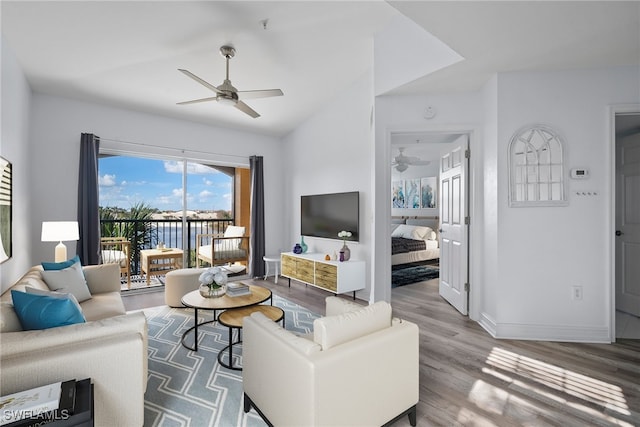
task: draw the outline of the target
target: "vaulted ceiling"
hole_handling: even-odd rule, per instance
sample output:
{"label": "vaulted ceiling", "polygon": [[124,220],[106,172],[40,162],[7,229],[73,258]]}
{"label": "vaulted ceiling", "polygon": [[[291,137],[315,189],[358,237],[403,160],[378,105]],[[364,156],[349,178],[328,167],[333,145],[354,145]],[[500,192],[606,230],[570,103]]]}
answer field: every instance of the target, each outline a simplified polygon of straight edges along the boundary
{"label": "vaulted ceiling", "polygon": [[[404,14],[464,57],[463,61],[409,83],[389,93],[416,94],[479,89],[491,74],[503,71],[565,69],[579,67],[597,67],[640,63],[640,2],[534,2],[332,1],[277,2],[273,1],[1,1],[0,6],[2,35],[19,61],[34,91],[178,118],[275,135],[285,135],[333,99],[373,66],[373,36],[400,14]],[[238,50],[230,65],[230,80],[240,90],[281,88],[285,96],[245,101],[262,115],[256,119],[214,102],[179,106],[176,102],[213,96],[212,92],[176,70],[183,67],[217,87],[225,77],[225,62],[218,49],[226,43]]]}

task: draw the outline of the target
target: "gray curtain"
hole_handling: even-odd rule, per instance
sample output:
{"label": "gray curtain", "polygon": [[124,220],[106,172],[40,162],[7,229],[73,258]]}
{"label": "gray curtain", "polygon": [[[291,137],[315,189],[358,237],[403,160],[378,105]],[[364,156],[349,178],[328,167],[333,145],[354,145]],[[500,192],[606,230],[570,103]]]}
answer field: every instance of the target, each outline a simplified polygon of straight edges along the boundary
{"label": "gray curtain", "polygon": [[80,144],[80,158],[78,192],[78,208],[79,240],[77,246],[77,253],[83,265],[92,265],[100,263],[100,228],[98,186],[98,169],[99,137],[92,134],[82,133]]}
{"label": "gray curtain", "polygon": [[251,223],[250,246],[251,257],[250,258],[250,271],[253,277],[264,277],[265,269],[263,258],[265,254],[265,233],[264,210],[264,191],[263,168],[263,156],[250,156],[250,162],[251,184]]}

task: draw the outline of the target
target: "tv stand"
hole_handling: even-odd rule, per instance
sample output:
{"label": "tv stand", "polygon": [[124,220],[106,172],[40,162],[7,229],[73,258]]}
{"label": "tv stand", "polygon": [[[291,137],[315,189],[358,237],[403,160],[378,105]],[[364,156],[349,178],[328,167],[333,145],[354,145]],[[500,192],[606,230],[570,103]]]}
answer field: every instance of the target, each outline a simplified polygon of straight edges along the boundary
{"label": "tv stand", "polygon": [[310,253],[296,254],[292,252],[281,253],[281,276],[289,278],[289,286],[290,288],[292,279],[326,290],[335,294],[339,294],[349,292],[353,292],[353,297],[355,300],[355,291],[365,288],[365,262],[358,260],[351,260],[343,262],[325,260],[325,255],[320,253]]}

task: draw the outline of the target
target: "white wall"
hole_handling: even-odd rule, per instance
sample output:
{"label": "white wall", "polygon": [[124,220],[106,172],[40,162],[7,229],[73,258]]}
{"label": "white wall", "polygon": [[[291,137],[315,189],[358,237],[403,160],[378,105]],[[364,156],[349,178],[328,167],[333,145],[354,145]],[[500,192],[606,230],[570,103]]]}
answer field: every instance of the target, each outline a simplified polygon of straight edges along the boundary
{"label": "white wall", "polygon": [[[508,338],[601,341],[609,341],[611,272],[610,257],[609,196],[612,180],[607,105],[638,102],[639,97],[638,66],[603,69],[499,74],[497,80],[497,153],[488,147],[485,159],[495,155],[498,167],[497,202],[498,273],[488,286],[494,287],[496,336]],[[563,207],[508,208],[508,141],[520,127],[533,123],[545,123],[562,135],[565,141],[565,169],[569,206]],[[589,180],[569,180],[568,173],[572,167],[588,167],[591,173]],[[583,301],[571,300],[571,288],[575,284],[583,287]],[[578,197],[571,194],[578,190],[588,190],[598,192],[597,197]]]}
{"label": "white wall", "polygon": [[[280,246],[283,233],[282,209],[283,197],[281,190],[283,164],[281,160],[281,146],[278,139],[251,133],[212,127],[201,124],[40,94],[35,94],[33,98],[33,110],[30,139],[34,154],[30,166],[33,182],[30,188],[32,204],[29,225],[34,231],[31,236],[30,262],[35,264],[53,257],[53,244],[40,242],[39,231],[43,220],[72,220],[76,218],[79,150],[80,136],[82,132],[95,134],[105,139],[114,139],[142,144],[211,153],[228,163],[229,159],[225,154],[236,156],[246,156],[246,166],[250,155],[264,155],[266,248],[267,252],[275,251]],[[75,253],[75,244],[69,241],[67,245],[69,253]],[[127,145],[132,151],[148,149],[134,145]]]}
{"label": "white wall", "polygon": [[29,146],[29,117],[31,105],[31,90],[12,50],[2,36],[1,41],[1,92],[2,96],[1,111],[1,124],[0,155],[13,164],[13,187],[12,213],[13,221],[12,229],[13,249],[12,257],[0,265],[0,277],[1,289],[5,290],[24,274],[31,265],[31,236],[34,232],[26,219],[32,210],[29,195],[30,191],[32,167]]}
{"label": "white wall", "polygon": [[[378,96],[375,101],[375,169],[374,173],[375,189],[375,258],[374,263],[375,299],[389,301],[391,297],[391,254],[390,219],[392,211],[390,202],[391,186],[391,169],[389,165],[393,156],[390,148],[391,138],[394,133],[414,132],[433,132],[472,133],[470,141],[472,173],[478,173],[482,158],[474,154],[481,145],[482,135],[477,134],[482,124],[482,97],[480,92],[470,92],[444,95],[420,96]],[[434,106],[438,113],[433,119],[426,120],[423,116],[424,109],[428,106]],[[471,246],[479,240],[474,238],[475,229],[472,223],[472,235]],[[477,199],[472,192],[471,202]],[[472,205],[471,213],[472,218],[475,210]],[[472,264],[472,274],[475,269]]]}
{"label": "white wall", "polygon": [[[366,260],[367,270],[367,289],[357,293],[358,298],[369,299],[370,289],[370,249],[372,245],[371,223],[373,215],[372,206],[371,164],[372,160],[372,76],[369,72],[344,91],[340,98],[336,99],[284,138],[284,192],[287,196],[282,211],[287,228],[286,227],[287,244],[283,249],[290,251],[294,244],[300,241],[300,195],[353,191],[360,191],[360,243],[348,243],[352,259]],[[305,237],[305,242],[309,247],[308,252],[332,253],[343,245],[340,240]]]}
{"label": "white wall", "polygon": [[[487,82],[481,93],[455,93],[429,97],[406,96],[376,98],[376,156],[390,158],[388,134],[402,130],[436,130],[477,125],[481,130],[481,137],[471,139],[472,166],[471,267],[471,291],[479,313],[469,315],[477,319],[493,336],[504,338],[598,341],[608,342],[610,324],[610,275],[609,197],[606,193],[611,185],[610,155],[607,107],[612,104],[638,103],[639,98],[638,67],[614,67],[603,69],[550,72],[527,72],[499,74]],[[559,131],[566,140],[565,162],[570,206],[551,208],[508,208],[508,142],[516,130],[530,123],[546,123]],[[376,298],[384,294],[389,253],[384,223],[391,209],[376,202],[376,234],[385,233],[375,239],[376,266]],[[591,178],[582,182],[569,180],[568,173],[571,167],[589,167]],[[428,104],[436,107],[438,115],[427,124],[420,114]],[[582,301],[572,301],[570,289],[574,284],[582,286],[585,294]],[[376,186],[376,197],[385,198],[390,192],[386,178]],[[600,196],[588,198],[570,195],[579,190],[597,191]],[[376,176],[389,169],[376,158]]]}

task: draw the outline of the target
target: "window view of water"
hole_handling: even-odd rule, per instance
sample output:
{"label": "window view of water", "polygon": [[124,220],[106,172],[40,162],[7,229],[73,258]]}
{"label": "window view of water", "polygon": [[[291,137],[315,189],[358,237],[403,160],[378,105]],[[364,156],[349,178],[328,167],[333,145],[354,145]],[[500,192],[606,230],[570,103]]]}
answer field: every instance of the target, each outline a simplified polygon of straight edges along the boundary
{"label": "window view of water", "polygon": [[[99,199],[102,237],[125,237],[131,242],[134,257],[142,249],[155,248],[161,242],[167,247],[195,251],[197,233],[223,233],[226,226],[233,223],[233,174],[229,174],[228,168],[217,169],[213,166],[186,162],[186,187],[183,187],[184,161],[142,158],[129,156],[104,156],[99,159]],[[183,243],[183,235],[187,232],[189,237]],[[183,226],[183,217],[186,222]]]}

